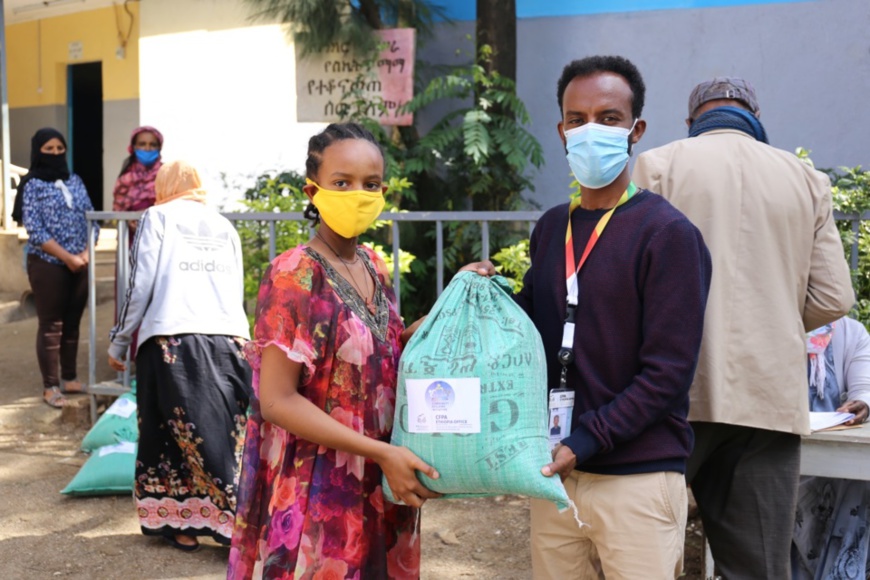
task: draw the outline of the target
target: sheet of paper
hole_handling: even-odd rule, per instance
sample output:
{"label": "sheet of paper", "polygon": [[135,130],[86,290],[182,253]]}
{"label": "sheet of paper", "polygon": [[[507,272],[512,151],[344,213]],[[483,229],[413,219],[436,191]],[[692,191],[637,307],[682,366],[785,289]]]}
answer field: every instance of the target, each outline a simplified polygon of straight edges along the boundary
{"label": "sheet of paper", "polygon": [[414,433],[480,433],[481,424],[480,405],[480,378],[445,378],[443,379],[406,379],[408,404],[409,432]]}
{"label": "sheet of paper", "polygon": [[98,452],[98,456],[102,457],[114,453],[119,453],[136,454],[137,451],[135,443],[125,441],[120,443],[99,448]]}
{"label": "sheet of paper", "polygon": [[125,418],[129,417],[136,412],[137,407],[136,403],[126,398],[119,398],[112,404],[106,412],[106,414],[119,416]]}
{"label": "sheet of paper", "polygon": [[831,412],[810,412],[810,423],[811,431],[814,432],[826,429],[840,425],[856,417],[853,413]]}

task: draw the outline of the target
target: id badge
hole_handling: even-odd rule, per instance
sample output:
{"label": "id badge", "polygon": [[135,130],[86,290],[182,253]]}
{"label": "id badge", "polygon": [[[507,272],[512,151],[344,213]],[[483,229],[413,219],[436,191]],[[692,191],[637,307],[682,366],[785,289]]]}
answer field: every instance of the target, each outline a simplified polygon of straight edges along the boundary
{"label": "id badge", "polygon": [[563,439],[570,435],[572,426],[571,422],[573,414],[574,400],[575,395],[573,390],[563,389],[553,389],[549,393],[548,435],[549,448],[551,452],[560,442]]}

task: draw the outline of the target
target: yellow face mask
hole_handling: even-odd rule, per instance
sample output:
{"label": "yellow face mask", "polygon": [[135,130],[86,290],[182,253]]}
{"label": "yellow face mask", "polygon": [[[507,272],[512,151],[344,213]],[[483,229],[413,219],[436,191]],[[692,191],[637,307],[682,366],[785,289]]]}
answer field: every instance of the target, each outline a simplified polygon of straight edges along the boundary
{"label": "yellow face mask", "polygon": [[362,190],[346,191],[338,191],[325,189],[306,177],[306,183],[317,187],[318,191],[312,198],[312,203],[317,209],[322,220],[336,233],[345,238],[354,238],[366,231],[381,213],[385,204],[383,193],[379,191],[366,191]]}

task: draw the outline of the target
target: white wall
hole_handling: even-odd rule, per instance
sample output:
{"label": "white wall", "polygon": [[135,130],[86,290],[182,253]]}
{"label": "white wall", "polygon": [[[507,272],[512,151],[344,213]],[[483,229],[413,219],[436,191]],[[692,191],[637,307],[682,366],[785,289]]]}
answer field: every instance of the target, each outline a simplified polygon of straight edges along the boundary
{"label": "white wall", "polygon": [[186,2],[151,0],[142,4],[140,52],[140,123],[156,126],[165,136],[164,160],[186,159],[199,169],[215,203],[241,195],[223,186],[224,181],[243,190],[256,174],[273,169],[304,169],[308,138],[322,129],[324,124],[296,122],[296,108],[293,45],[280,25],[252,23],[247,19],[247,6],[233,0]]}
{"label": "white wall", "polygon": [[697,9],[684,9],[521,20],[518,27],[518,90],[533,117],[533,131],[544,147],[547,164],[535,180],[537,190],[533,195],[545,208],[563,202],[567,193],[568,168],[555,126],[559,119],[555,85],[565,63],[593,54],[619,54],[634,61],[646,82],[647,98],[643,116],[649,125],[637,153],[686,137],[687,98],[695,85],[714,76],[741,76],[755,84],[763,121],[772,145],[791,152],[800,145],[812,150],[817,167],[870,165],[868,108],[870,87],[870,0],[818,0],[803,2]]}
{"label": "white wall", "polygon": [[[521,19],[518,24],[518,92],[532,115],[531,130],[544,147],[546,165],[533,177],[537,190],[529,196],[546,208],[565,200],[570,174],[555,127],[559,118],[554,89],[564,64],[591,54],[621,54],[635,62],[646,80],[647,102],[643,115],[650,125],[637,153],[684,136],[687,96],[695,84],[716,75],[744,76],[757,87],[764,122],[773,145],[789,151],[800,145],[811,149],[818,166],[870,164],[867,105],[870,86],[870,0],[817,0],[802,2]],[[250,6],[241,0],[149,0],[141,5],[141,123],[156,125],[166,135],[165,158],[185,157],[199,167],[212,188],[219,186],[222,172],[234,180],[267,169],[282,168],[303,169],[308,139],[325,125],[295,123],[294,48],[278,25],[250,22]],[[418,56],[432,63],[457,63],[456,48],[472,49],[465,35],[473,31],[473,22],[462,22],[454,27],[442,26]],[[424,130],[446,110],[447,104],[437,104],[419,118]]]}

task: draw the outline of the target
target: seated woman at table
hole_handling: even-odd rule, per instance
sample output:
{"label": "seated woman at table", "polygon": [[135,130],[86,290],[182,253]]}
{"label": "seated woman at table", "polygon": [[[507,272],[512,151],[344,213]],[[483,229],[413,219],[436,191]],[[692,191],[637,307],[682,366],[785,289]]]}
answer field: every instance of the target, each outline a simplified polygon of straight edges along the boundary
{"label": "seated woman at table", "polygon": [[[792,576],[794,580],[840,578],[868,579],[868,551],[870,547],[870,482],[818,477],[801,477],[792,548]],[[846,425],[859,425],[867,420],[870,407],[870,335],[861,323],[845,317],[808,334],[807,338],[810,410],[820,412],[842,411],[856,414]]]}

